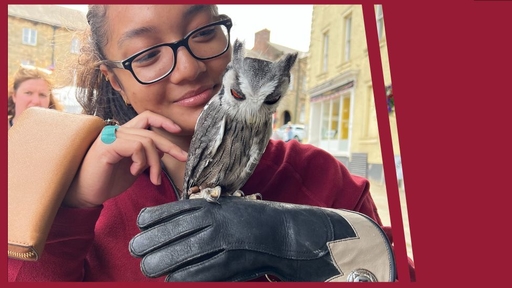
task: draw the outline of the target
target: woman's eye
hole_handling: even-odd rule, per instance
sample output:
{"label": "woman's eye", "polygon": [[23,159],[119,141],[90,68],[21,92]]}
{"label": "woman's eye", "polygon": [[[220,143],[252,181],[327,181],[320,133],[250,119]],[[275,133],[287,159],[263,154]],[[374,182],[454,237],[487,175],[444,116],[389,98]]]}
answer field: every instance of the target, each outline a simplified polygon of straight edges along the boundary
{"label": "woman's eye", "polygon": [[209,27],[211,28],[206,28],[199,31],[193,34],[191,38],[192,38],[195,40],[204,41],[209,39],[213,37],[215,33],[215,27]]}
{"label": "woman's eye", "polygon": [[132,63],[132,65],[142,66],[145,65],[149,65],[153,63],[157,60],[159,55],[160,55],[161,51],[160,49],[153,49],[137,57]]}

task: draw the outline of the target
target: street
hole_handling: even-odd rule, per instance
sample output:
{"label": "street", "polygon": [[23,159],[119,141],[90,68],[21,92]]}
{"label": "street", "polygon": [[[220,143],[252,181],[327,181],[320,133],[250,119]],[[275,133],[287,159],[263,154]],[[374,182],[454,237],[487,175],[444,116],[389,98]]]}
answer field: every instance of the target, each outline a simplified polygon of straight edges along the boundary
{"label": "street", "polygon": [[[392,223],[390,221],[389,210],[387,200],[386,188],[384,183],[380,183],[375,181],[370,181],[370,191],[375,202],[377,206],[379,214],[384,225],[388,226]],[[400,202],[402,209],[403,224],[404,228],[404,232],[406,243],[407,253],[410,258],[413,259],[412,249],[411,242],[409,225],[406,206],[405,193],[404,189],[400,188],[399,190],[400,196]]]}

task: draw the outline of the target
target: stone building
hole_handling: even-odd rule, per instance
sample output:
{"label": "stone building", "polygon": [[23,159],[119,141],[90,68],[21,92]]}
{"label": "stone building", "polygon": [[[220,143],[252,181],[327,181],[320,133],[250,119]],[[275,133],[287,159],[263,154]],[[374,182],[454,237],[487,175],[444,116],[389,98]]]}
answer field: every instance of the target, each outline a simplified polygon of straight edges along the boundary
{"label": "stone building", "polygon": [[306,112],[305,107],[307,99],[306,87],[307,77],[307,53],[270,42],[270,32],[267,28],[255,33],[255,39],[253,48],[247,51],[247,55],[251,57],[260,58],[275,61],[285,54],[297,52],[299,53],[297,60],[291,71],[291,82],[287,93],[278,107],[274,120],[274,128],[277,128],[289,122],[300,124],[305,124],[306,116]]}
{"label": "stone building", "polygon": [[68,71],[69,64],[77,60],[80,45],[80,41],[77,32],[83,31],[87,24],[84,13],[80,11],[55,5],[8,5],[8,71],[9,79],[21,65],[29,65],[53,71],[55,83],[59,86],[66,86],[72,84],[72,71]]}

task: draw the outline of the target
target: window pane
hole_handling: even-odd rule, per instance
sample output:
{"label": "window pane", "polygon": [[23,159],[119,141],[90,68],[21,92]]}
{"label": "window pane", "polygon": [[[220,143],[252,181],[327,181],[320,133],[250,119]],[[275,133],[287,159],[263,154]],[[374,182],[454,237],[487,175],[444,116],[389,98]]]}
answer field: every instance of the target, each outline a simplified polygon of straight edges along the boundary
{"label": "window pane", "polygon": [[75,38],[73,38],[71,44],[71,53],[75,54],[79,54],[80,50],[80,43],[79,39]]}
{"label": "window pane", "polygon": [[330,127],[329,134],[329,138],[331,139],[335,139],[339,138],[339,123],[340,117],[339,119],[340,105],[340,98],[337,98],[332,100],[332,109]]}
{"label": "window pane", "polygon": [[377,26],[378,34],[378,38],[382,40],[384,24],[383,23],[383,14],[382,5],[376,5],[375,8]]}
{"label": "window pane", "polygon": [[349,125],[350,111],[350,97],[344,97],[343,100],[342,112],[341,119],[341,128],[340,139],[345,140],[349,139],[348,138]]}
{"label": "window pane", "polygon": [[323,68],[322,72],[327,72],[328,64],[328,51],[329,37],[327,33],[324,34],[323,49]]}
{"label": "window pane", "polygon": [[350,59],[350,55],[351,35],[351,20],[352,20],[351,16],[350,16],[345,19],[345,41],[344,45],[345,47],[344,56],[344,60],[347,61]]}
{"label": "window pane", "polygon": [[37,41],[37,31],[33,29],[27,28],[23,28],[22,33],[22,44],[32,45],[36,45]]}

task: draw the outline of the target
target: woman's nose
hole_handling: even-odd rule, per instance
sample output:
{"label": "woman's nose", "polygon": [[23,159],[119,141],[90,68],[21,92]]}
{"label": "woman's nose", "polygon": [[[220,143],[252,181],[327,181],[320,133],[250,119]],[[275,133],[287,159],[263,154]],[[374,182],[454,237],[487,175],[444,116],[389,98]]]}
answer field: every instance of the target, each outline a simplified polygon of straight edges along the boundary
{"label": "woman's nose", "polygon": [[39,96],[37,95],[34,96],[34,98],[33,96],[31,101],[34,106],[40,106],[42,102]]}
{"label": "woman's nose", "polygon": [[206,65],[200,60],[195,59],[185,47],[180,47],[177,52],[175,67],[171,75],[171,82],[178,83],[188,80],[188,81],[193,80],[202,72],[206,71]]}

